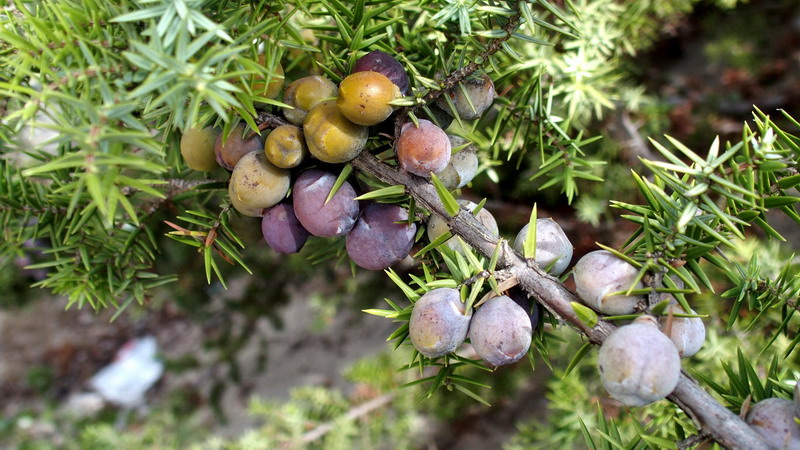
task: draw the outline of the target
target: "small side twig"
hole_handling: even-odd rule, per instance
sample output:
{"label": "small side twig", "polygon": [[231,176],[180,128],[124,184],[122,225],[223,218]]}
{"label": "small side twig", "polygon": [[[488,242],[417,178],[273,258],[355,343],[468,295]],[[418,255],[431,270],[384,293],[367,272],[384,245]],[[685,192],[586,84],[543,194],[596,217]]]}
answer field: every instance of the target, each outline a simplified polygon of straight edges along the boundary
{"label": "small side twig", "polygon": [[309,444],[319,439],[331,431],[335,428],[339,420],[354,420],[364,416],[377,409],[391,402],[395,398],[395,393],[391,392],[377,397],[348,411],[345,415],[336,420],[325,423],[304,434],[300,440],[300,444]]}
{"label": "small side twig", "polygon": [[259,111],[256,121],[259,125],[259,130],[272,129],[276,128],[283,125],[289,125],[290,123],[284,119],[278,116],[266,111]]}
{"label": "small side twig", "polygon": [[693,435],[677,443],[677,448],[680,450],[686,450],[691,448],[704,442],[705,441],[709,440],[708,434],[703,433],[698,433],[700,434]]}
{"label": "small side twig", "polygon": [[647,285],[651,289],[648,295],[647,302],[647,306],[648,310],[658,303],[662,300],[661,295],[656,289],[662,285],[663,278],[664,276],[663,272],[657,272],[649,278]]}

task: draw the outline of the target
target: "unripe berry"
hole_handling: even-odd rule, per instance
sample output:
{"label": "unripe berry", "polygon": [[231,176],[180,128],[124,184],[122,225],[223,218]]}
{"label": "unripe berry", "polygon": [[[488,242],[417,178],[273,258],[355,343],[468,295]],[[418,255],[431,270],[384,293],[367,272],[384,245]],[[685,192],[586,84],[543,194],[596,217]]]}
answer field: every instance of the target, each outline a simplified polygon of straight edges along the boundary
{"label": "unripe berry", "polygon": [[[662,329],[673,342],[682,358],[687,358],[692,356],[697,353],[704,343],[705,337],[705,327],[701,318],[689,318],[673,317],[671,323],[669,331],[665,328],[668,320],[668,313],[679,314],[687,314],[676,302],[669,305],[665,311],[663,316],[659,319]],[[696,314],[693,310],[688,314]]]}
{"label": "unripe berry", "polygon": [[232,204],[240,213],[251,216],[262,216],[263,210],[276,204],[287,195],[290,185],[290,176],[288,171],[276,167],[267,161],[263,152],[251,152],[241,158],[231,174],[229,191]]}
{"label": "unripe berry", "polygon": [[304,135],[301,128],[293,125],[283,125],[276,128],[269,134],[265,140],[264,150],[267,158],[271,163],[277,167],[286,169],[298,166],[302,161],[307,151]]}
{"label": "unripe berry", "polygon": [[[431,215],[428,221],[427,228],[427,233],[428,239],[432,242],[441,235],[450,231],[446,221],[437,215]],[[496,236],[500,235],[497,223],[495,219],[486,208],[482,208],[475,217],[487,229],[491,235]],[[446,241],[446,245],[453,250],[462,253],[463,249],[458,239],[454,236]],[[459,205],[472,213],[478,205],[473,202],[464,199],[458,201]]]}
{"label": "unripe berry", "polygon": [[495,98],[495,91],[493,82],[487,74],[482,76],[471,78],[463,82],[464,90],[461,86],[457,86],[446,92],[437,100],[437,105],[447,112],[452,112],[445,98],[446,95],[451,99],[460,118],[466,120],[472,120],[480,118],[483,114],[492,104]]}
{"label": "unripe berry", "polygon": [[404,124],[401,129],[400,135],[396,142],[395,146],[400,167],[409,172],[419,176],[429,178],[431,173],[436,173],[444,170],[450,160],[451,152],[451,146],[449,138],[443,130],[429,121],[420,118],[418,127],[411,122]]}
{"label": "unripe berry", "polygon": [[[566,269],[571,261],[573,253],[573,246],[566,235],[558,224],[551,218],[542,218],[536,220],[536,250],[534,260],[539,267],[543,269],[553,264],[549,271],[550,275],[559,276]],[[529,231],[529,224],[526,224],[517,235],[513,244],[513,248],[520,253],[524,255],[524,244]]]}
{"label": "unripe berry", "polygon": [[[471,143],[452,155],[446,167],[440,172],[436,174],[444,186],[451,190],[463,187],[473,179],[477,173],[478,169],[478,159],[475,147]],[[448,135],[452,149],[468,143],[469,142],[459,136],[452,135]]]}
{"label": "unripe berry", "polygon": [[[605,250],[599,250],[588,253],[578,261],[573,270],[576,288],[578,295],[587,305],[604,314],[621,315],[633,313],[642,296],[627,296],[623,295],[607,296],[611,293],[628,290],[635,280],[638,272],[634,266]],[[641,283],[637,282],[634,288],[637,289],[642,287]]]}
{"label": "unripe berry", "polygon": [[395,108],[388,103],[400,97],[400,92],[397,86],[385,76],[377,72],[367,71],[353,73],[345,78],[340,84],[336,105],[340,112],[349,120],[354,123],[365,126],[371,126],[381,123],[391,115]]}
{"label": "unripe berry", "polygon": [[380,73],[386,77],[397,86],[401,95],[406,95],[409,85],[409,79],[404,67],[395,58],[388,54],[379,50],[374,50],[363,56],[356,61],[353,72],[371,71]]}
{"label": "unripe berry", "polygon": [[284,97],[283,101],[295,109],[284,109],[284,116],[292,123],[301,127],[309,111],[318,103],[326,99],[335,98],[338,94],[338,88],[330,79],[320,76],[308,76],[294,81],[288,85],[284,93]]}
{"label": "unripe berry", "polygon": [[339,111],[334,100],[328,100],[319,103],[310,110],[303,124],[303,128],[307,146],[312,156],[324,162],[333,163],[342,163],[352,160],[361,152],[366,144],[368,136],[368,128],[354,123],[349,120],[343,115]]}
{"label": "unripe berry", "polygon": [[194,127],[185,130],[181,137],[180,146],[181,153],[187,165],[191,168],[198,171],[210,171],[218,167],[214,146],[217,134],[211,127],[201,128]]}
{"label": "unripe berry", "polygon": [[461,302],[459,293],[456,289],[448,288],[440,288],[429,291],[415,302],[409,322],[409,337],[415,348],[423,355],[429,358],[436,358],[455,351],[465,340],[472,316],[464,315],[465,305]]}
{"label": "unripe berry", "polygon": [[627,406],[642,406],[664,398],[672,392],[678,383],[681,369],[678,351],[670,339],[659,330],[655,319],[651,316],[640,316],[632,324],[620,327],[609,336],[602,345],[597,358],[602,382],[609,395]]}
{"label": "unripe berry", "polygon": [[479,357],[493,366],[501,366],[516,362],[526,355],[531,343],[533,329],[529,313],[507,296],[499,296],[490,299],[476,310],[470,325],[469,336],[475,352]]}
{"label": "unripe berry", "polygon": [[228,188],[228,194],[232,207],[241,214],[248,217],[259,217],[263,216],[264,208],[247,204],[241,200],[237,191],[236,187],[233,183],[229,183]]}
{"label": "unripe berry", "polygon": [[746,417],[746,421],[772,449],[793,450],[800,450],[800,426],[794,420],[794,406],[790,400],[778,398],[769,398],[761,401],[752,406]]}

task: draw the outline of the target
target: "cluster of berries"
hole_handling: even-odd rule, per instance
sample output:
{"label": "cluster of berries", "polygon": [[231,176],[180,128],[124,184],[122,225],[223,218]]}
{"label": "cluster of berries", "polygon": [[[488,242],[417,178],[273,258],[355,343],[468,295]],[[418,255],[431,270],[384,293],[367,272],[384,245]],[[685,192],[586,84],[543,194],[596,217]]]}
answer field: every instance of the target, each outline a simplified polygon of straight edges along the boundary
{"label": "cluster of berries", "polygon": [[[395,205],[371,204],[363,207],[357,199],[356,188],[346,181],[334,188],[338,177],[325,169],[327,165],[345,163],[355,158],[366,146],[371,129],[387,121],[397,109],[392,103],[408,93],[409,79],[403,67],[395,58],[381,51],[373,51],[358,59],[352,72],[337,85],[327,78],[314,75],[300,78],[290,83],[283,92],[283,115],[288,122],[260,136],[239,123],[225,139],[212,128],[192,128],[185,131],[181,140],[181,152],[188,166],[196,170],[209,171],[219,166],[231,171],[228,192],[231,205],[242,215],[262,218],[263,236],[269,246],[279,253],[295,253],[301,249],[310,235],[322,237],[346,236],[346,246],[349,257],[359,266],[371,270],[385,269],[405,258],[411,251],[417,228],[404,208]],[[436,172],[447,187],[453,189],[465,186],[478,172],[478,159],[474,146],[457,136],[447,135],[441,127],[426,119],[404,123],[394,144],[399,167],[424,178]],[[465,88],[444,94],[464,118],[478,118],[494,101],[494,86],[489,77],[483,76],[464,83]],[[279,64],[275,70],[276,76],[269,83],[259,80],[252,87],[265,97],[277,99],[283,86],[282,69]],[[438,122],[446,122],[442,110],[438,108]],[[291,202],[285,200],[291,188]]]}
{"label": "cluster of berries", "polygon": [[[457,289],[439,288],[428,292],[415,302],[409,322],[409,338],[418,352],[429,358],[437,358],[457,350],[468,337],[473,348],[478,357],[495,367],[515,363],[527,354],[531,344],[533,332],[539,321],[539,306],[534,302],[519,288],[511,288],[506,295],[493,297],[478,305],[474,313],[467,311]],[[547,269],[551,275],[559,275],[566,269],[572,257],[573,247],[560,226],[550,218],[536,220],[536,254],[534,260],[539,266]],[[498,227],[495,218],[484,207],[476,212],[477,204],[459,199],[459,205],[474,215],[490,234],[498,236]],[[446,221],[434,216],[429,222],[427,230],[430,241],[449,231]],[[521,253],[530,228],[527,224],[518,234],[513,247]],[[444,243],[456,252],[462,252],[463,248],[455,237]]]}

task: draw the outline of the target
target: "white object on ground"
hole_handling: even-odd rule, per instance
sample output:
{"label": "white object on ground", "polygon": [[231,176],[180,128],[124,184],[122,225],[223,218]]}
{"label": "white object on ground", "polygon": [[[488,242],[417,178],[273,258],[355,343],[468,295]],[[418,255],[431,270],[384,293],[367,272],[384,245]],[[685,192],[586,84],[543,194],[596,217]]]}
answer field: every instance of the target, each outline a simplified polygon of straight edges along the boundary
{"label": "white object on ground", "polygon": [[143,338],[130,340],[118,351],[114,361],[94,375],[89,382],[90,386],[111,403],[130,408],[144,403],[144,394],[161,376],[163,372],[163,363],[155,358],[157,347],[156,339],[151,335]]}

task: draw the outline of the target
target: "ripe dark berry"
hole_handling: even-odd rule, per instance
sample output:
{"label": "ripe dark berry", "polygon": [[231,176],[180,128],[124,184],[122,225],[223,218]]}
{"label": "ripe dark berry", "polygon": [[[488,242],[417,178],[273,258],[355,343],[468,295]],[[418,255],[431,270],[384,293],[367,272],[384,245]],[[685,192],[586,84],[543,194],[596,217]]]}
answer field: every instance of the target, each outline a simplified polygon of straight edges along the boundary
{"label": "ripe dark berry", "polygon": [[[621,295],[609,296],[610,293],[628,290],[636,279],[638,271],[634,266],[605,250],[597,250],[589,253],[582,257],[575,266],[573,271],[576,288],[578,295],[587,305],[604,314],[621,315],[633,313],[642,296],[631,296]],[[637,282],[634,288],[641,288],[641,282]]]}
{"label": "ripe dark berry", "polygon": [[325,202],[337,178],[334,174],[317,170],[307,170],[295,182],[292,194],[294,211],[298,219],[305,229],[315,236],[326,237],[340,236],[346,234],[353,228],[359,213],[359,202],[354,199],[357,195],[351,184],[345,181],[339,188],[327,204]]}
{"label": "ripe dark berry", "polygon": [[[571,261],[573,253],[573,246],[566,235],[558,224],[551,218],[542,218],[536,220],[536,251],[534,260],[539,267],[543,269],[551,265],[549,272],[552,275],[557,276],[564,272]],[[513,248],[520,253],[524,255],[524,244],[529,231],[529,226],[527,223],[517,235],[514,241]]]}
{"label": "ripe dark berry", "polygon": [[395,205],[383,204],[372,204],[365,208],[356,224],[348,234],[346,240],[346,249],[349,256],[358,266],[370,270],[383,270],[403,260],[409,253],[413,245],[416,232],[416,224],[407,222],[409,213],[403,208]]}
{"label": "ripe dark berry", "polygon": [[402,64],[390,55],[379,50],[375,50],[358,59],[355,64],[353,72],[371,71],[380,73],[389,79],[392,83],[396,85],[402,95],[407,95],[409,84],[409,78]]}
{"label": "ripe dark berry", "polygon": [[470,340],[478,356],[493,366],[507,365],[516,362],[526,355],[531,343],[533,329],[529,313],[507,296],[499,296],[490,299],[476,310],[471,322],[469,333]]}
{"label": "ripe dark berry", "polygon": [[290,203],[281,203],[266,210],[262,219],[261,228],[264,239],[270,247],[278,253],[289,254],[300,252],[310,234],[306,231],[297,219],[292,206]]}

